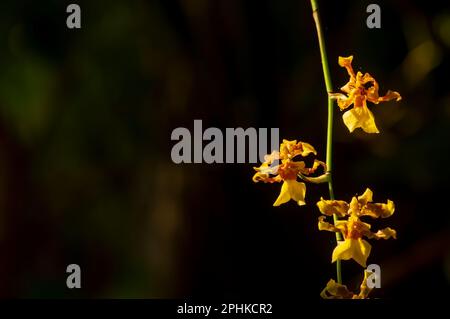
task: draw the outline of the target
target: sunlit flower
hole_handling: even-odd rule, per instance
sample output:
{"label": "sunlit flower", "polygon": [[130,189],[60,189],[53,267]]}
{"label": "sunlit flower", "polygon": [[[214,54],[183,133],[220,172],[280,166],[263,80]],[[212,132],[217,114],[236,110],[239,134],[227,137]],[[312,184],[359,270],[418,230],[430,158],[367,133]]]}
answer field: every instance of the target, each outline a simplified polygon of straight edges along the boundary
{"label": "sunlit flower", "polygon": [[294,161],[299,157],[305,157],[312,153],[316,155],[317,153],[312,145],[302,142],[284,140],[280,146],[280,151],[274,151],[270,154],[265,156],[265,160],[260,167],[255,167],[256,172],[253,177],[254,182],[262,182],[266,183],[283,182],[280,193],[273,206],[278,206],[287,202],[291,199],[295,201],[299,205],[305,205],[305,199],[306,187],[305,183],[296,181],[298,177],[310,175],[316,171],[319,166],[325,167],[325,163],[315,160],[312,167],[308,168],[304,161]]}
{"label": "sunlit flower", "polygon": [[360,291],[357,295],[349,290],[346,285],[344,285],[337,283],[332,279],[328,282],[326,286],[322,291],[320,295],[323,299],[367,299],[368,295],[369,295],[373,288],[368,288],[367,281],[368,277],[371,273],[367,271],[364,271],[364,277],[360,286]]}
{"label": "sunlit flower", "polygon": [[340,88],[346,94],[338,93],[330,93],[329,95],[337,100],[338,105],[342,111],[353,104],[355,106],[343,114],[343,121],[351,133],[357,128],[361,128],[368,133],[379,133],[375,123],[374,116],[367,106],[367,101],[377,104],[381,102],[392,100],[400,101],[402,96],[397,92],[388,90],[385,96],[379,96],[379,86],[376,80],[368,73],[363,74],[359,71],[355,74],[351,64],[352,64],[353,56],[347,57],[339,57],[338,61],[340,66],[346,68],[350,78],[347,84]]}
{"label": "sunlit flower", "polygon": [[367,188],[363,195],[357,197],[353,197],[349,205],[346,201],[334,200],[326,200],[322,199],[316,204],[323,215],[331,216],[334,214],[338,217],[348,217],[347,220],[338,220],[335,226],[325,221],[325,216],[320,216],[318,224],[319,230],[323,230],[337,232],[341,232],[344,238],[342,242],[337,245],[332,254],[332,263],[339,259],[345,260],[353,259],[362,266],[366,268],[366,262],[371,250],[371,245],[362,237],[378,239],[387,239],[391,237],[396,238],[396,231],[388,227],[374,233],[370,231],[371,225],[360,221],[360,216],[368,216],[374,218],[386,218],[392,215],[395,209],[394,203],[389,199],[386,204],[382,203],[372,203],[373,192]]}

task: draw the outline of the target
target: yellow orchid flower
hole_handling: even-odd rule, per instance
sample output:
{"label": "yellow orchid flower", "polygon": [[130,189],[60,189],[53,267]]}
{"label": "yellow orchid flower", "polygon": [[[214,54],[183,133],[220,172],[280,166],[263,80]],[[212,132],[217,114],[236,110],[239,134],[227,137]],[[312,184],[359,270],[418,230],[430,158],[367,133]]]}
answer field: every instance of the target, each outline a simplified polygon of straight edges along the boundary
{"label": "yellow orchid flower", "polygon": [[386,204],[382,203],[372,203],[373,192],[367,188],[363,195],[357,197],[353,197],[349,205],[346,201],[334,200],[325,200],[321,198],[317,205],[321,213],[328,216],[335,214],[339,217],[344,217],[349,216],[347,220],[338,220],[335,226],[325,221],[325,216],[319,217],[318,226],[319,230],[323,230],[342,233],[344,240],[336,246],[332,254],[332,263],[339,259],[346,260],[353,259],[362,266],[366,268],[366,262],[371,250],[371,246],[363,237],[378,239],[387,239],[391,237],[396,238],[396,231],[388,227],[375,233],[370,231],[371,225],[361,221],[359,217],[366,216],[374,218],[386,218],[392,215],[395,210],[395,204],[389,199]]}
{"label": "yellow orchid flower", "polygon": [[359,71],[355,74],[352,65],[353,56],[347,57],[339,57],[338,61],[340,66],[346,68],[350,78],[347,84],[340,88],[346,94],[338,93],[329,93],[330,97],[337,99],[338,105],[342,111],[354,103],[354,107],[343,114],[343,121],[351,133],[357,128],[361,128],[368,133],[379,133],[375,123],[374,116],[367,106],[367,101],[377,104],[381,102],[392,100],[400,101],[401,97],[398,92],[389,90],[385,95],[380,97],[378,92],[379,86],[376,80],[368,73],[363,74]]}
{"label": "yellow orchid flower", "polygon": [[305,205],[305,201],[306,187],[305,183],[296,181],[299,175],[308,175],[314,173],[320,165],[325,168],[325,163],[315,160],[312,167],[307,168],[304,161],[294,161],[298,156],[305,157],[312,153],[315,155],[317,154],[313,146],[307,143],[287,140],[283,140],[279,152],[274,151],[270,154],[265,156],[264,161],[260,167],[253,167],[257,171],[253,177],[253,181],[266,183],[283,182],[280,193],[273,206],[278,206],[287,202],[292,199],[299,205]]}
{"label": "yellow orchid flower", "polygon": [[367,299],[368,296],[373,289],[368,287],[367,282],[368,277],[371,273],[367,271],[364,271],[364,276],[362,282],[360,286],[360,291],[358,295],[354,293],[349,290],[346,285],[344,285],[337,283],[332,279],[328,282],[326,286],[322,291],[320,295],[323,299]]}

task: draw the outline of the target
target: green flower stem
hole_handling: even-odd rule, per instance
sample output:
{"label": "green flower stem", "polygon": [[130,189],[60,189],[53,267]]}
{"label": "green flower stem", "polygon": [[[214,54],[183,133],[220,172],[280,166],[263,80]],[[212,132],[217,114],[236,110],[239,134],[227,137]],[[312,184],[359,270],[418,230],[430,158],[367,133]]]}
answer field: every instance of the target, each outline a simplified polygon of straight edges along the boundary
{"label": "green flower stem", "polygon": [[[332,150],[333,128],[333,119],[334,103],[327,93],[333,92],[331,79],[326,51],[326,47],[319,14],[318,5],[317,0],[311,0],[312,12],[313,18],[315,22],[319,44],[322,64],[323,72],[326,88],[328,100],[328,112],[327,135],[326,160],[328,179],[328,184],[330,199],[334,201],[334,194],[332,180]],[[338,283],[342,284],[341,265],[341,260],[336,260],[337,280]],[[338,231],[336,234],[336,242],[342,241],[342,235]],[[333,216],[334,224],[336,224],[338,217],[334,214]]]}

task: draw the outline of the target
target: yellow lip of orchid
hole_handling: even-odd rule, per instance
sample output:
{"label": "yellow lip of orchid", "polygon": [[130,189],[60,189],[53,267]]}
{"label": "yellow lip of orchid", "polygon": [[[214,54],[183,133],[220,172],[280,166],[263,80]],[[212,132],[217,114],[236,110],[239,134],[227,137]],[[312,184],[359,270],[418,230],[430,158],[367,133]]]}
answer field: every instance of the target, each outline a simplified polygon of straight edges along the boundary
{"label": "yellow lip of orchid", "polygon": [[280,151],[274,151],[270,154],[265,156],[265,161],[259,167],[255,167],[256,172],[252,178],[254,182],[260,182],[268,183],[283,182],[280,193],[273,206],[279,206],[287,202],[292,199],[299,205],[305,205],[306,186],[305,183],[296,181],[298,176],[309,175],[313,173],[322,165],[325,169],[325,164],[315,159],[313,167],[306,167],[305,161],[294,161],[300,156],[305,157],[311,154],[317,155],[317,153],[313,146],[307,143],[295,140],[290,141],[284,139],[280,146]]}
{"label": "yellow lip of orchid", "polygon": [[371,225],[360,220],[360,217],[367,216],[374,218],[386,218],[392,215],[395,210],[395,206],[393,202],[388,200],[386,204],[382,203],[372,203],[373,192],[369,189],[365,189],[367,190],[360,196],[352,198],[350,204],[344,201],[338,200],[327,200],[321,199],[317,204],[321,213],[328,216],[347,217],[347,220],[339,220],[335,226],[325,221],[325,216],[319,217],[318,226],[319,230],[322,230],[342,233],[344,240],[337,245],[332,254],[332,263],[339,259],[344,260],[352,259],[362,266],[366,268],[366,262],[371,250],[371,246],[363,237],[371,239],[387,239],[391,237],[396,238],[396,231],[388,227],[374,233],[370,231]]}
{"label": "yellow lip of orchid", "polygon": [[353,104],[355,106],[343,114],[343,121],[351,133],[357,128],[361,128],[368,133],[379,133],[373,114],[367,106],[367,101],[376,104],[387,101],[393,100],[400,101],[402,98],[398,92],[389,90],[384,96],[379,96],[379,86],[376,80],[368,73],[363,74],[359,71],[355,74],[352,66],[353,56],[347,57],[339,57],[338,62],[340,66],[346,69],[350,77],[349,81],[341,88],[342,93],[329,93],[329,96],[336,99],[337,103],[341,110],[345,110]]}

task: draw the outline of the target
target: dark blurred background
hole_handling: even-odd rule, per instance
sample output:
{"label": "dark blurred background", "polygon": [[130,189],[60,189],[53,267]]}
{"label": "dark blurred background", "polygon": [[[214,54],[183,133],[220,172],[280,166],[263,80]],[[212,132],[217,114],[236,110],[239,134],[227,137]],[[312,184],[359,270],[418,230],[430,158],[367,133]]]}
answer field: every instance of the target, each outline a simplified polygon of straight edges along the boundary
{"label": "dark blurred background", "polygon": [[[252,183],[253,164],[174,164],[170,158],[172,130],[180,126],[193,130],[193,119],[203,119],[203,127],[280,128],[281,138],[299,139],[315,145],[319,158],[325,160],[326,124],[326,99],[317,40],[309,1],[168,0],[154,1],[76,1],[81,7],[83,28],[70,30],[66,26],[68,1],[5,1],[0,6],[0,297],[128,298],[213,296],[223,298],[286,296],[316,298],[329,279],[335,277],[335,265],[329,262],[335,239],[331,233],[317,231],[317,199],[328,194],[326,185],[308,185],[307,206],[299,207],[292,202],[277,208],[272,207],[281,186]],[[370,186],[377,202],[393,199],[397,210],[391,218],[374,222],[374,229],[390,226],[398,231],[398,240],[372,241],[373,248],[368,263],[379,263],[382,270],[382,288],[374,291],[373,297],[400,298],[448,296],[450,273],[450,251],[448,193],[450,150],[450,97],[448,86],[450,35],[450,8],[431,1],[376,1],[381,7],[382,29],[366,28],[366,6],[373,1],[319,1],[335,90],[348,81],[346,71],[337,65],[338,56],[354,55],[354,68],[372,74],[379,82],[382,95],[389,89],[400,91],[404,100],[371,106],[381,134],[348,133],[336,106],[334,160],[336,197],[346,200]],[[66,286],[66,265],[74,263],[82,266],[82,289],[69,290]],[[352,290],[357,288],[363,272],[354,262],[344,262],[344,280]]]}

